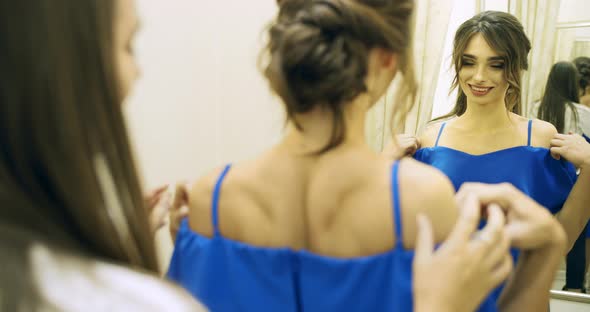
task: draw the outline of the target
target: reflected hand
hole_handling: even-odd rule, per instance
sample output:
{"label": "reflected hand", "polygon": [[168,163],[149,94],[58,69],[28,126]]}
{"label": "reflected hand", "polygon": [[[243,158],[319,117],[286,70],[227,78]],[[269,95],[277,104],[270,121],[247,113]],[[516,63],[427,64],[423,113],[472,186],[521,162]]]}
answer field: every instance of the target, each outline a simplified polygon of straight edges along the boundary
{"label": "reflected hand", "polygon": [[396,142],[390,142],[384,149],[382,153],[389,158],[394,159],[399,159],[403,157],[409,157],[413,156],[416,151],[421,147],[420,142],[418,138],[412,135],[406,134],[399,134],[395,138]]}
{"label": "reflected hand", "polygon": [[551,154],[559,160],[559,157],[563,157],[578,168],[587,167],[590,165],[590,144],[581,136],[577,134],[570,134],[566,135],[557,133],[551,141]]}
{"label": "reflected hand", "polygon": [[415,311],[474,311],[491,291],[507,278],[512,269],[512,260],[509,253],[509,240],[503,232],[505,222],[502,210],[497,205],[490,205],[488,223],[484,229],[477,231],[480,218],[480,207],[475,197],[467,196],[458,201],[462,211],[454,228],[446,241],[434,252],[433,230],[429,221],[425,216],[418,216],[418,231],[413,268],[414,279]]}

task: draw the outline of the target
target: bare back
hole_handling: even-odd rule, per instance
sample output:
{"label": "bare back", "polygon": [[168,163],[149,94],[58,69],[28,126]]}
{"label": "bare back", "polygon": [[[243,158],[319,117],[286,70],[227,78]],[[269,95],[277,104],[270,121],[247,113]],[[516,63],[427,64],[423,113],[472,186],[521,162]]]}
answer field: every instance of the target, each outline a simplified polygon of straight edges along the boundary
{"label": "bare back", "polygon": [[[221,188],[219,204],[219,224],[221,234],[225,237],[258,246],[304,249],[320,254],[337,257],[365,256],[388,251],[394,247],[395,237],[391,184],[391,161],[373,152],[368,148],[339,147],[319,156],[295,156],[277,146],[254,160],[234,165],[228,173]],[[457,213],[453,198],[453,190],[449,180],[436,170],[411,159],[401,160],[399,172],[399,185],[404,246],[411,249],[414,245],[416,215],[423,212],[433,220],[436,240],[440,241],[445,238],[455,221]],[[214,186],[221,170],[217,169],[196,183],[190,195],[190,227],[197,232],[209,236],[213,233],[211,218],[211,200]]]}

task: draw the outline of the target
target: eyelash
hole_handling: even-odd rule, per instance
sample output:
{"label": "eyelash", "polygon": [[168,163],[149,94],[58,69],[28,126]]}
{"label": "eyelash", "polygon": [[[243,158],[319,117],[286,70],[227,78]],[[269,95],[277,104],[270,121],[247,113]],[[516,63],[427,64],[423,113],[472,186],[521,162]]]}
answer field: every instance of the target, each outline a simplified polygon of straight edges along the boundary
{"label": "eyelash", "polygon": [[[490,66],[496,69],[504,69],[504,64],[502,63],[498,63],[500,64],[496,64],[490,65]],[[461,64],[464,68],[465,67],[473,66],[475,64],[473,63],[464,61],[463,60]]]}

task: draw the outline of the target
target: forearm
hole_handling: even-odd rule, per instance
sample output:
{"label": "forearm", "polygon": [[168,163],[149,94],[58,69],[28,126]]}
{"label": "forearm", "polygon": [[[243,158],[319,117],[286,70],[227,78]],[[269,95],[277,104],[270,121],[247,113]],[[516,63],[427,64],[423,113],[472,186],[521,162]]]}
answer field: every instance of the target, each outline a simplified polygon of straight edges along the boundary
{"label": "forearm", "polygon": [[450,304],[451,303],[445,301],[444,298],[435,298],[425,297],[415,294],[414,301],[414,311],[417,312],[457,312],[454,305]]}
{"label": "forearm", "polygon": [[544,247],[529,251],[523,251],[519,257],[518,263],[503,292],[498,303],[499,311],[544,311],[548,308],[549,296],[549,291],[553,282],[565,248],[566,237],[562,229],[555,223],[553,230],[552,240]]}
{"label": "forearm", "polygon": [[557,216],[558,219],[566,233],[567,240],[565,253],[569,252],[590,217],[590,167],[581,170],[581,172],[561,211]]}

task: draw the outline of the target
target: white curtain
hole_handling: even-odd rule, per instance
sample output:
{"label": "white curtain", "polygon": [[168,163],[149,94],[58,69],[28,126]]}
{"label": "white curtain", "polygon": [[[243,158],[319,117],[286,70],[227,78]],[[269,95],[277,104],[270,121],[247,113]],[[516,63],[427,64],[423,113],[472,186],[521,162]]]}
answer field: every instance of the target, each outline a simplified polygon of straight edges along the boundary
{"label": "white curtain", "polygon": [[522,112],[525,116],[532,103],[541,98],[544,86],[551,67],[554,61],[557,18],[560,6],[560,0],[509,0],[509,12],[517,17],[522,23],[526,33],[530,40],[532,47],[529,56],[529,70],[524,73],[522,81],[522,99],[523,103]]}
{"label": "white curtain", "polygon": [[[404,126],[399,130],[405,133],[416,133],[420,127],[427,123],[431,119],[433,99],[438,81],[441,64],[444,56],[442,52],[444,45],[454,0],[416,0],[415,23],[413,41],[413,50],[416,78],[419,88],[414,106],[408,115]],[[381,151],[384,145],[390,140],[391,134],[390,128],[391,116],[394,105],[393,100],[398,80],[397,77],[387,95],[368,113],[366,127],[367,141],[377,151]]]}

